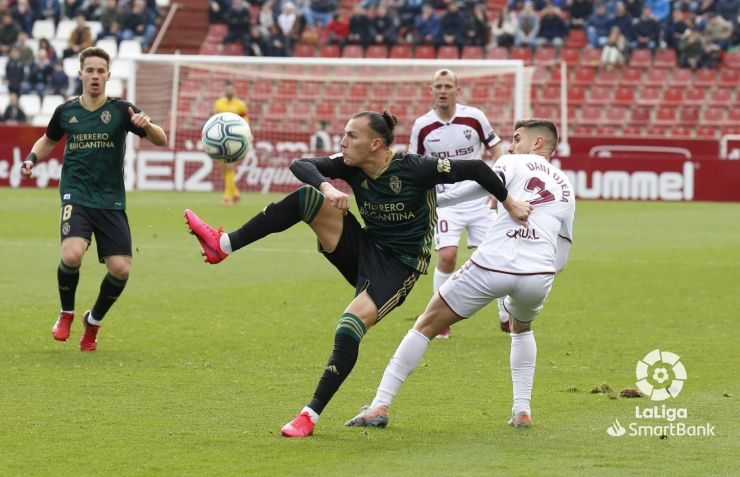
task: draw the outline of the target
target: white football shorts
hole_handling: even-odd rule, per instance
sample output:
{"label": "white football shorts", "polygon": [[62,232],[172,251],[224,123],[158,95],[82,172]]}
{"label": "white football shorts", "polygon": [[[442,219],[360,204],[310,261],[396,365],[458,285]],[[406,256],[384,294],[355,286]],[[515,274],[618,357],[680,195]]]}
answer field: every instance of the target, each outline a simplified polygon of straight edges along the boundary
{"label": "white football shorts", "polygon": [[458,246],[462,235],[463,230],[467,230],[467,248],[477,247],[485,238],[487,231],[493,224],[496,217],[495,212],[486,205],[473,209],[467,208],[462,211],[458,210],[454,206],[439,208],[437,210],[438,217],[437,224],[435,228],[435,251],[445,247]]}
{"label": "white football shorts", "polygon": [[504,305],[507,312],[519,322],[531,322],[542,309],[546,298],[552,287],[555,274],[517,275],[483,268],[468,260],[458,271],[440,287],[439,292],[441,297],[456,314],[463,318],[468,318],[497,298],[505,296]]}

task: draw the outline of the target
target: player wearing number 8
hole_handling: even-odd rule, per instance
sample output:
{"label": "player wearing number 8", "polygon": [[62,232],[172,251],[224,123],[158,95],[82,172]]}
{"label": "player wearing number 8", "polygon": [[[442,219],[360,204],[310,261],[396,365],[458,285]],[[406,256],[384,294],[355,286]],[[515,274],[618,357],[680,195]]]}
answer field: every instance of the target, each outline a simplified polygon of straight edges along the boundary
{"label": "player wearing number 8", "polygon": [[75,296],[81,262],[94,233],[99,260],[105,263],[108,271],[100,287],[100,292],[92,310],[85,313],[80,348],[84,351],[96,350],[96,338],[100,322],[121,293],[127,281],[131,262],[131,236],[125,209],[125,193],[123,171],[126,135],[129,131],[161,147],[167,142],[165,132],[134,105],[119,98],[111,98],[106,95],[106,84],[110,77],[110,57],[104,49],[91,47],[81,51],[79,77],[82,82],[83,91],[81,97],[70,99],[56,109],[44,134],[37,140],[22,167],[23,178],[30,178],[36,160],[47,158],[59,140],[66,134],[67,139],[59,188],[62,204],[60,227],[62,257],[57,271],[61,310],[51,334],[58,341],[66,341],[69,337],[75,309]]}
{"label": "player wearing number 8", "polygon": [[[471,316],[497,298],[506,296],[504,304],[509,315],[511,331],[510,361],[513,386],[513,406],[510,424],[516,427],[531,426],[531,397],[537,350],[530,324],[541,310],[554,281],[554,275],[564,268],[570,250],[575,207],[575,200],[571,184],[563,172],[548,162],[557,145],[557,129],[551,121],[536,119],[516,122],[512,143],[507,153],[497,160],[494,168],[515,200],[530,202],[534,207],[527,226],[522,226],[500,207],[498,217],[481,244],[468,261],[435,293],[424,312],[400,344],[387,367],[372,404],[346,424],[350,426],[371,426],[384,427],[388,421],[388,408],[406,378],[418,365],[430,342],[442,329]],[[472,183],[438,196],[438,205],[442,207],[486,196],[486,191]]]}

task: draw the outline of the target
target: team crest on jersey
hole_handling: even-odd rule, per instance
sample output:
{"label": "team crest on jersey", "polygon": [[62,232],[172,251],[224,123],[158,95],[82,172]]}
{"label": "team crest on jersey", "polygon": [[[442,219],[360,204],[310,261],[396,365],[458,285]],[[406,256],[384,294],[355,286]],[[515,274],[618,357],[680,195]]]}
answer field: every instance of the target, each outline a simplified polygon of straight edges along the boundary
{"label": "team crest on jersey", "polygon": [[101,121],[105,124],[108,124],[111,120],[111,116],[110,112],[106,110],[102,112],[100,117]]}
{"label": "team crest on jersey", "polygon": [[470,140],[472,135],[472,130],[470,129],[466,129],[464,132],[464,134],[467,140]]}
{"label": "team crest on jersey", "polygon": [[437,160],[437,168],[438,172],[443,173],[449,173],[451,170],[451,164],[449,160],[450,159],[443,159],[441,158]]}
{"label": "team crest on jersey", "polygon": [[70,226],[69,222],[64,222],[63,226],[62,227],[62,234],[66,236],[67,235],[69,234],[71,226]]}
{"label": "team crest on jersey", "polygon": [[402,187],[402,183],[400,179],[396,176],[391,176],[389,180],[389,185],[392,191],[398,194],[401,191]]}
{"label": "team crest on jersey", "polygon": [[369,189],[369,187],[366,179],[364,179],[361,183],[361,187],[365,189]]}

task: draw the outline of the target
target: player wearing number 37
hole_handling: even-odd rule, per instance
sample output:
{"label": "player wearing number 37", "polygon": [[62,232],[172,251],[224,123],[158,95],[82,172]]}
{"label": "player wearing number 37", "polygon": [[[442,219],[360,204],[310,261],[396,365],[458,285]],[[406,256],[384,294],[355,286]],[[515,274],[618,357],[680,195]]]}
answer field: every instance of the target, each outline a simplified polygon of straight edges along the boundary
{"label": "player wearing number 37", "polygon": [[106,95],[106,84],[110,77],[110,56],[101,48],[90,47],[81,52],[79,77],[82,82],[82,95],[65,102],[56,109],[44,134],[37,140],[22,166],[21,173],[24,178],[31,177],[35,163],[48,157],[56,144],[66,134],[67,138],[59,189],[62,203],[60,224],[61,246],[61,259],[57,272],[61,311],[52,330],[52,337],[58,341],[67,341],[75,311],[75,294],[79,278],[79,267],[94,233],[99,261],[105,263],[108,271],[100,286],[100,292],[92,309],[84,314],[80,350],[95,351],[97,344],[97,335],[101,321],[123,290],[128,278],[131,261],[132,241],[126,213],[124,178],[123,174],[126,136],[129,131],[159,146],[166,144],[165,132],[134,105],[119,98],[111,98]]}
{"label": "player wearing number 37", "polygon": [[[515,427],[531,426],[531,397],[537,351],[531,323],[540,311],[553,285],[554,275],[564,268],[570,250],[575,209],[575,200],[571,183],[562,171],[550,164],[549,160],[557,144],[557,129],[550,120],[531,119],[516,122],[514,129],[513,141],[506,155],[501,156],[493,166],[514,199],[528,202],[534,207],[526,226],[519,225],[499,204],[499,216],[482,243],[467,262],[435,293],[424,312],[401,342],[386,369],[373,402],[346,424],[353,427],[385,427],[388,422],[388,408],[406,378],[418,365],[430,342],[442,329],[471,316],[495,299],[505,296],[504,305],[509,314],[511,334],[510,362],[513,387],[513,409],[509,424]],[[475,183],[471,183],[438,196],[438,205],[442,207],[484,196],[488,193]]]}

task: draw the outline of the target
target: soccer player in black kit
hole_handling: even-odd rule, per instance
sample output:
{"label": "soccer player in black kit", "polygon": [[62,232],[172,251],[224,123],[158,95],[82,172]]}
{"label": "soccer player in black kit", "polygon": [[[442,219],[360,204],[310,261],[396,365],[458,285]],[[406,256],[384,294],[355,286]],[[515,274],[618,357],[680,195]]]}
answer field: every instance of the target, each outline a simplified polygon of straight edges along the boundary
{"label": "soccer player in black kit", "polygon": [[[452,161],[392,151],[396,119],[388,113],[363,112],[352,117],[346,125],[340,153],[327,157],[301,159],[289,166],[296,177],[307,184],[278,202],[270,204],[240,228],[229,234],[211,227],[190,210],[185,211],[186,222],[202,247],[206,261],[215,264],[226,258],[228,254],[270,234],[282,231],[301,221],[307,223],[317,235],[321,251],[355,289],[354,298],[343,312],[336,329],[333,350],[312,398],[296,417],[281,429],[285,437],[306,437],[311,435],[319,416],[354,366],[358,356],[360,342],[367,330],[404,301],[420,274],[426,273],[429,265],[436,217],[436,184],[474,180],[496,197],[515,218],[525,223],[531,210],[530,204],[513,200],[500,180],[482,160]],[[365,227],[348,211],[350,197],[330,184],[329,179],[341,179],[350,185]]]}

